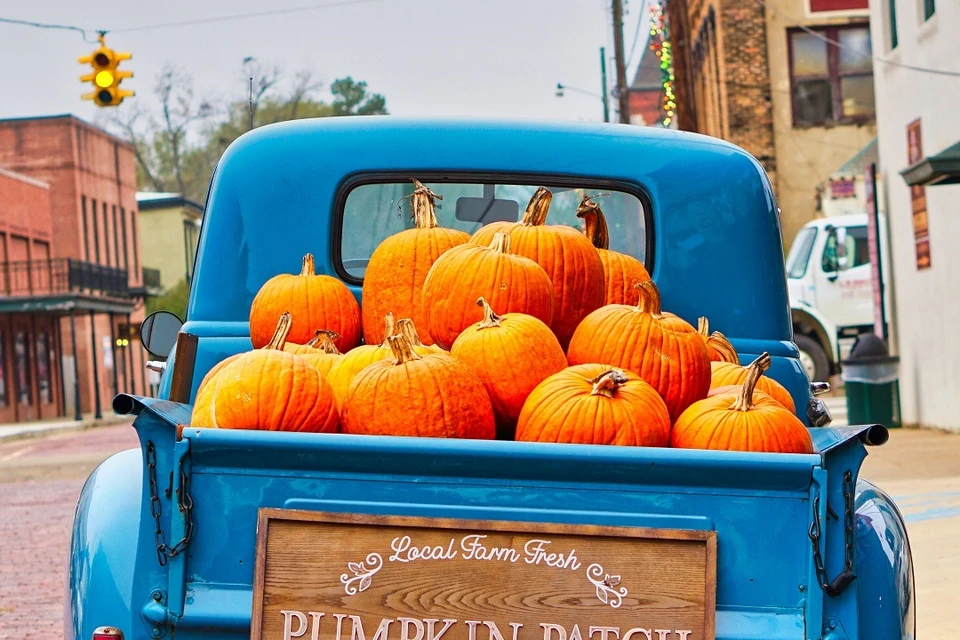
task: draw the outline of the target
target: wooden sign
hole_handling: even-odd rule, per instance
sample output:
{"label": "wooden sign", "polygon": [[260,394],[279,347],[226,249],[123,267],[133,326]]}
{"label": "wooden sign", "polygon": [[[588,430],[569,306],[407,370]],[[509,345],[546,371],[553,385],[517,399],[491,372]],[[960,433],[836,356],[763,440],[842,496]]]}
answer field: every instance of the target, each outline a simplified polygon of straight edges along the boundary
{"label": "wooden sign", "polygon": [[[910,187],[912,215],[915,243],[916,269],[921,270],[930,268],[931,262],[929,232],[925,194],[925,187],[915,185]],[[922,148],[921,123],[919,118],[907,125],[907,142],[908,164],[913,165],[921,161],[923,156]]]}
{"label": "wooden sign", "polygon": [[357,515],[262,509],[259,516],[251,638],[255,640],[598,640],[715,640],[716,532]]}

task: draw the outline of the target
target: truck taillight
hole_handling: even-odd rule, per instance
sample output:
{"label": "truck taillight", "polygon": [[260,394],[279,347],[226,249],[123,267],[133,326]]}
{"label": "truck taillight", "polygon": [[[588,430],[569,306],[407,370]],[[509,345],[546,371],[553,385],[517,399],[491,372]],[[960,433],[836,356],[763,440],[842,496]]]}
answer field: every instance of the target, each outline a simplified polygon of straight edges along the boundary
{"label": "truck taillight", "polygon": [[103,626],[95,629],[92,636],[92,640],[123,640],[123,634],[121,630],[115,627]]}

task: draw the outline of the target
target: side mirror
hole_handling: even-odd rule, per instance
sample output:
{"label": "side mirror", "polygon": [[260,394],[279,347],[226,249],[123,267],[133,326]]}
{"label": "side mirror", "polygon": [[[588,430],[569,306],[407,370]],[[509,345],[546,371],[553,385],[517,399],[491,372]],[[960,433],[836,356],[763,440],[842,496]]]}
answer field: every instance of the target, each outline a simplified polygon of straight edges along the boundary
{"label": "side mirror", "polygon": [[834,282],[838,279],[838,263],[837,258],[838,232],[837,228],[831,225],[827,225],[824,229],[827,235],[824,245],[821,263],[823,272],[827,275],[827,279]]}
{"label": "side mirror", "polygon": [[836,229],[836,254],[838,271],[843,271],[847,269],[849,265],[849,257],[847,251],[847,229],[844,227],[840,227]]}
{"label": "side mirror", "polygon": [[155,357],[166,358],[170,353],[176,344],[179,331],[183,325],[183,321],[175,314],[165,311],[157,311],[145,318],[140,327],[140,340],[146,350]]}

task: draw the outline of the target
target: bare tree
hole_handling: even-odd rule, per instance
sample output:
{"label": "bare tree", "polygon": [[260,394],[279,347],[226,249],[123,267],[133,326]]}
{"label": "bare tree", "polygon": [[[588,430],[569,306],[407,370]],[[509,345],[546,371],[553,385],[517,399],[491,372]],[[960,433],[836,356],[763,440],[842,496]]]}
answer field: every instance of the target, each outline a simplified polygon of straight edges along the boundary
{"label": "bare tree", "polygon": [[159,76],[154,90],[160,99],[163,126],[161,134],[166,144],[162,146],[170,157],[160,158],[162,162],[168,162],[174,173],[177,189],[181,194],[186,190],[182,170],[182,161],[186,145],[186,137],[192,124],[209,116],[213,110],[212,106],[205,101],[195,106],[192,77],[168,63]]}
{"label": "bare tree", "polygon": [[277,65],[264,65],[251,55],[243,59],[242,70],[249,90],[250,122],[255,122],[257,112],[266,93],[277,84],[281,76],[281,71]]}
{"label": "bare tree", "polygon": [[122,138],[130,142],[134,149],[135,157],[141,177],[147,181],[156,191],[164,191],[164,185],[156,171],[156,163],[152,153],[152,148],[147,138],[147,133],[143,130],[145,124],[152,129],[147,122],[150,118],[143,110],[140,103],[135,102],[114,109],[103,119],[107,127],[116,129]]}

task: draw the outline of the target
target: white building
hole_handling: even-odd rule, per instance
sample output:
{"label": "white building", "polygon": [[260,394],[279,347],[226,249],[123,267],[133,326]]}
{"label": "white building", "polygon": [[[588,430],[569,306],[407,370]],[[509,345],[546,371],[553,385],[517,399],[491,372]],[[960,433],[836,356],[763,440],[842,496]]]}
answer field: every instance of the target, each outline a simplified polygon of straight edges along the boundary
{"label": "white building", "polygon": [[960,430],[960,412],[956,403],[960,390],[960,143],[960,77],[920,72],[901,65],[960,72],[960,3],[956,0],[870,0],[873,53],[878,59],[874,66],[880,165],[883,171],[891,242],[894,306],[894,343],[901,360],[900,394],[903,424]]}

